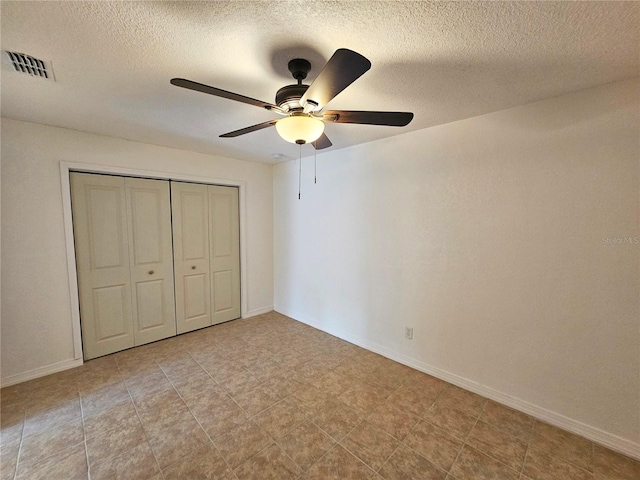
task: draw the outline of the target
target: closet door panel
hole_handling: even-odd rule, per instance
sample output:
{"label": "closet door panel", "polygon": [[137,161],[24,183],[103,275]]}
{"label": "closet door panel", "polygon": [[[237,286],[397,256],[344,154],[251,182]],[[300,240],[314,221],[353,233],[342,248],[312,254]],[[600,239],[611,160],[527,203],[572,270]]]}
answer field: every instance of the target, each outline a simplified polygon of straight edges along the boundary
{"label": "closet door panel", "polygon": [[209,263],[209,209],[206,185],[193,184],[178,182],[171,182],[172,217],[173,227],[175,284],[177,332],[182,333],[211,325],[211,317]]}
{"label": "closet door panel", "polygon": [[126,313],[128,309],[128,300],[127,289],[128,285],[120,285],[92,288],[93,300],[94,326],[96,333],[95,338],[106,340],[128,335],[130,332],[130,318]]}
{"label": "closet door panel", "polygon": [[176,335],[171,217],[169,181],[132,178],[125,178],[131,272],[135,344],[139,345]]}
{"label": "closet door panel", "polygon": [[[165,318],[167,312],[165,306],[168,300],[165,295],[166,283],[162,280],[153,280],[149,281],[135,282],[136,312],[136,333],[142,335],[161,328],[166,325]],[[174,312],[170,312],[171,316],[169,324],[167,334],[158,335],[158,337],[147,341],[153,341],[175,335],[176,330],[175,323]],[[170,300],[171,306],[174,304],[173,299]],[[135,344],[147,343],[138,341]]]}
{"label": "closet door panel", "polygon": [[120,217],[124,211],[121,195],[122,191],[121,185],[107,186],[99,178],[94,180],[98,185],[86,185],[85,190],[87,225],[87,239],[90,249],[90,272],[100,271],[105,274],[119,272],[118,270],[107,270],[112,267],[125,269],[127,257],[124,248],[127,239],[122,237],[127,233],[122,231]]}
{"label": "closet door panel", "polygon": [[210,235],[210,257],[212,289],[211,293],[212,311],[212,323],[215,324],[234,319],[240,318],[240,276],[239,253],[239,214],[238,189],[234,187],[208,186],[210,217],[209,221]]}
{"label": "closet door panel", "polygon": [[70,173],[76,255],[78,275],[81,323],[85,359],[91,359],[134,346],[134,336],[129,265],[129,248],[126,217],[126,202],[123,178],[89,174]]}
{"label": "closet door panel", "polygon": [[[208,227],[206,197],[204,192],[185,191],[181,191],[180,198],[181,207],[180,210],[180,222],[183,233],[181,237],[182,243],[181,253],[183,261],[202,261],[208,258],[207,248],[208,242]],[[203,186],[196,185],[199,189]]]}
{"label": "closet door panel", "polygon": [[215,285],[213,294],[215,309],[215,313],[219,313],[227,311],[233,308],[233,272],[230,270],[223,270],[225,271],[213,272],[213,284]]}
{"label": "closet door panel", "polygon": [[191,319],[198,318],[207,314],[208,308],[208,302],[207,300],[208,294],[206,274],[197,274],[193,275],[185,275],[184,279],[185,305],[185,315],[187,319]]}

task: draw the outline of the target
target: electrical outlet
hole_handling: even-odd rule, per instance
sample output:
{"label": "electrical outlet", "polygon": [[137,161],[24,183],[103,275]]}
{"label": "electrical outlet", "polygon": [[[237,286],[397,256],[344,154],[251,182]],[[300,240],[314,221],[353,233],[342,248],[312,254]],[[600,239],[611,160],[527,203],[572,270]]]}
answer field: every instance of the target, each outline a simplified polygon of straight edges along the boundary
{"label": "electrical outlet", "polygon": [[413,337],[413,328],[409,327],[405,327],[405,337],[408,339],[412,339]]}

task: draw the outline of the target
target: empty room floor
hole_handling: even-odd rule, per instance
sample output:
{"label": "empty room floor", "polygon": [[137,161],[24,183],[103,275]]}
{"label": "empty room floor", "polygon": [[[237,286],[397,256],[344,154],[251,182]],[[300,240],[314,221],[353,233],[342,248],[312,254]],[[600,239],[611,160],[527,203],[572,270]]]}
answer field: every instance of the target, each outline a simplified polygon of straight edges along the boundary
{"label": "empty room floor", "polygon": [[484,398],[360,348],[275,312],[248,319],[238,320],[87,362],[82,367],[2,389],[2,452],[1,479],[175,479],[422,479],[562,479],[640,479],[640,463]]}

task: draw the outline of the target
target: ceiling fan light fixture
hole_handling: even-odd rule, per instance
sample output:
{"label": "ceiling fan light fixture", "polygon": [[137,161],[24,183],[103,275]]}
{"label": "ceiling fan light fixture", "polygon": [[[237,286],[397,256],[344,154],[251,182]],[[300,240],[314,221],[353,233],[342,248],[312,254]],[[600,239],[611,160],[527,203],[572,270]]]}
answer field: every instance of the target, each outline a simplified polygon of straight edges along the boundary
{"label": "ceiling fan light fixture", "polygon": [[286,141],[292,143],[311,143],[318,139],[323,134],[325,126],[321,120],[305,115],[294,115],[277,121],[276,125],[276,129],[279,135]]}

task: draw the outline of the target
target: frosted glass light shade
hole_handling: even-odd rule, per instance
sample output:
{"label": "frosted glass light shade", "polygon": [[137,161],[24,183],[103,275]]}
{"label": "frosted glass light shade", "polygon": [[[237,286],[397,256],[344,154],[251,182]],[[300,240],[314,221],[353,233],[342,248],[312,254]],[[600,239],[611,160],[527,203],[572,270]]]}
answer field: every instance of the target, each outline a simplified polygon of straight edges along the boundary
{"label": "frosted glass light shade", "polygon": [[307,116],[292,116],[279,120],[276,124],[276,129],[279,135],[285,140],[291,143],[311,143],[318,139],[322,134],[324,130],[324,123],[320,120]]}

